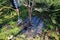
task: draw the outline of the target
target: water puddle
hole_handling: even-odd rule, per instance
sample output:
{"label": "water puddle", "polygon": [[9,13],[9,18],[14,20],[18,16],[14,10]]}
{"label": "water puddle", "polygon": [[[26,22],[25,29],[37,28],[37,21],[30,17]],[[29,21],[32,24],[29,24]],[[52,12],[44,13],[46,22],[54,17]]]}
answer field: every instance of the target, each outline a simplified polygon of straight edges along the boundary
{"label": "water puddle", "polygon": [[29,37],[37,35],[42,32],[44,25],[44,23],[41,18],[35,17],[31,17],[31,21],[33,25],[34,26],[30,26],[28,22],[28,19],[26,19],[24,20],[26,24],[27,24],[25,28],[21,30],[20,31],[18,34],[21,34],[19,33],[24,34],[22,33],[26,34],[26,37]]}

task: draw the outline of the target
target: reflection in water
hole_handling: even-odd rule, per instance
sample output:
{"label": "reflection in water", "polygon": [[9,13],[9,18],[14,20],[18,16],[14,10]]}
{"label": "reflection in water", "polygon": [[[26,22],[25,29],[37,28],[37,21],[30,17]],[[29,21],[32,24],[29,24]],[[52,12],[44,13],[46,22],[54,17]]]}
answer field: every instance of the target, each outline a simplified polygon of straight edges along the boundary
{"label": "reflection in water", "polygon": [[29,37],[37,35],[42,32],[42,31],[44,24],[44,23],[41,18],[35,17],[31,17],[31,21],[33,25],[31,26],[28,21],[28,19],[26,19],[24,20],[26,24],[26,27],[23,29],[18,33],[17,32],[17,36],[19,34],[25,33],[27,38],[28,37]]}

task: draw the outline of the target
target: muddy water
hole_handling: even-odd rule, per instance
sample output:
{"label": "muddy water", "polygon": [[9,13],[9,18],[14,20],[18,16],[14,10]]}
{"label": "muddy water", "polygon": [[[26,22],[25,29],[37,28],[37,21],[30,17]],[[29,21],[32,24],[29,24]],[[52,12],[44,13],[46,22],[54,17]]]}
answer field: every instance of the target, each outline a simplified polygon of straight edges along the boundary
{"label": "muddy water", "polygon": [[43,29],[44,25],[44,23],[41,18],[35,17],[31,17],[32,26],[30,25],[28,19],[26,19],[24,20],[26,25],[25,24],[25,28],[19,31],[16,35],[23,34],[25,34],[27,38],[28,37],[29,37],[37,35],[41,33]]}

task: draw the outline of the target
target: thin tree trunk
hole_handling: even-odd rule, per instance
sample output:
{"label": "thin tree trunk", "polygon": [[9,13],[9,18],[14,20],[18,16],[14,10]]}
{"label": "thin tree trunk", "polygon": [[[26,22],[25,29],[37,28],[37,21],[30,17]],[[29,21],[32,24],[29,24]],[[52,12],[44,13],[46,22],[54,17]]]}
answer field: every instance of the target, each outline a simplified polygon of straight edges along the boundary
{"label": "thin tree trunk", "polygon": [[29,22],[31,25],[31,16],[32,10],[30,5],[31,5],[29,1],[31,0],[26,0],[26,2],[28,6],[27,5],[28,15]]}

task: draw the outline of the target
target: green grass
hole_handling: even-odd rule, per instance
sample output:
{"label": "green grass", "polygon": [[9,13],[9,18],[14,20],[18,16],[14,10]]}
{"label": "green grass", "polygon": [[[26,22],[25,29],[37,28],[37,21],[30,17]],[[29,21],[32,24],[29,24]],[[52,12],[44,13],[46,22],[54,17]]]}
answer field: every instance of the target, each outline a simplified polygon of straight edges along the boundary
{"label": "green grass", "polygon": [[[0,40],[8,40],[8,38],[10,35],[14,35],[17,34],[20,30],[19,26],[18,27],[16,23],[17,22],[17,15],[16,12],[13,10],[13,8],[3,8],[3,6],[9,7],[8,5],[5,4],[5,2],[3,2],[4,0],[2,0],[0,1],[0,8],[2,8],[2,10],[0,11]],[[45,28],[43,33],[45,34],[49,29],[51,32],[50,32],[50,37],[52,37],[52,39],[51,40],[57,39],[56,40],[60,40],[59,38],[60,38],[60,34],[59,35],[56,34],[55,30],[51,30],[55,28],[55,26],[53,26],[54,25],[49,23],[49,20],[45,20],[45,24],[46,24]],[[23,6],[21,6],[20,13],[21,13],[21,18],[26,18],[27,17],[27,10],[26,7]],[[54,2],[52,1],[50,2],[49,0],[47,0],[47,2],[50,5],[54,3],[54,5],[56,9],[59,9],[60,8],[60,0],[58,1],[57,0],[54,0]],[[51,19],[52,19],[52,21],[54,24],[58,24],[59,27],[60,28],[60,24],[55,21],[55,17],[57,18],[57,20],[59,20],[59,18],[57,18],[57,14],[60,15],[58,13],[60,13],[60,12],[57,12],[53,14],[53,13],[51,13],[52,16],[51,16],[52,18]],[[19,35],[19,37],[15,37],[16,40],[26,40],[25,35],[23,34],[22,35]],[[40,40],[41,39],[41,37],[37,37],[37,36],[35,36],[34,40]],[[40,0],[35,0],[37,2],[40,3]],[[44,13],[45,16],[46,14]],[[47,33],[47,35],[49,34]],[[50,28],[48,29],[48,28]],[[6,1],[6,0],[5,0]],[[11,6],[10,6],[11,7]],[[42,13],[41,13],[42,14]],[[55,16],[56,15],[56,16]],[[59,16],[60,17],[60,16]],[[58,21],[59,22],[59,21]],[[47,26],[47,27],[46,27]],[[50,38],[49,39],[50,39]]]}

